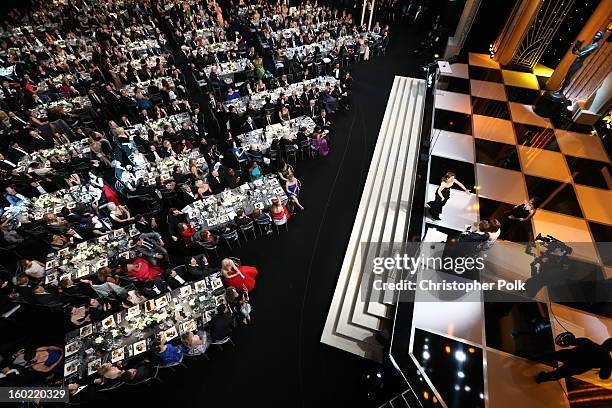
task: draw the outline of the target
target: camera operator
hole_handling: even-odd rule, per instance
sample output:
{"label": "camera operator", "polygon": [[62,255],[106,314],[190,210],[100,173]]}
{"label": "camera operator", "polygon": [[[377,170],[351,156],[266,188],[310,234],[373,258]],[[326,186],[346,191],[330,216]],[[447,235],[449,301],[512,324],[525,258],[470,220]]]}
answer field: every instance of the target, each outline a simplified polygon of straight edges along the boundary
{"label": "camera operator", "polygon": [[572,334],[565,344],[575,347],[568,349],[564,349],[556,351],[546,356],[563,363],[559,368],[549,372],[542,371],[534,378],[537,383],[557,380],[575,375],[581,374],[595,368],[599,368],[599,378],[605,380],[610,378],[612,369],[612,358],[609,353],[612,352],[612,338],[609,338],[600,345],[587,338],[575,338]]}
{"label": "camera operator", "polygon": [[533,247],[528,245],[526,252],[536,257],[531,264],[531,277],[525,282],[526,294],[533,299],[543,287],[561,281],[563,277],[567,276],[571,263],[568,257],[572,252],[572,248],[560,241],[550,236],[544,237],[539,234],[536,238],[536,242],[540,242],[547,250],[538,256],[535,256],[531,251]]}

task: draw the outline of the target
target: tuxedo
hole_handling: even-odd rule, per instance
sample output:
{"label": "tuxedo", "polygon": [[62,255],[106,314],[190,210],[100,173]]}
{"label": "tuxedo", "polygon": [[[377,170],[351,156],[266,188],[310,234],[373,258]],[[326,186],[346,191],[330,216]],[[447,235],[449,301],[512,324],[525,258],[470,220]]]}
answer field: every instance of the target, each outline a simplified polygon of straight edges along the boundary
{"label": "tuxedo", "polygon": [[243,126],[243,133],[246,133],[257,129],[257,126],[254,120],[252,120],[251,123],[245,122]]}
{"label": "tuxedo", "polygon": [[214,194],[217,194],[222,192],[225,188],[225,186],[223,181],[220,177],[215,177],[211,174],[208,178],[208,183],[210,187]]}

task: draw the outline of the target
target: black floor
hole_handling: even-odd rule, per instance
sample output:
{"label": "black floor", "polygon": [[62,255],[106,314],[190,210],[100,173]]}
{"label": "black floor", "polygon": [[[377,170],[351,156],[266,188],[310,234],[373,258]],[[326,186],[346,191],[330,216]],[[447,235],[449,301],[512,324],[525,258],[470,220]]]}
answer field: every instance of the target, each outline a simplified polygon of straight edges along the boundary
{"label": "black floor", "polygon": [[235,334],[236,348],[225,348],[224,352],[211,349],[211,360],[187,361],[189,368],[161,374],[165,384],[153,387],[147,393],[140,388],[118,390],[112,401],[133,400],[145,405],[152,402],[184,407],[232,405],[306,407],[329,406],[334,402],[347,406],[373,406],[367,402],[363,382],[364,373],[375,367],[374,363],[322,344],[320,338],[341,265],[392,84],[395,75],[421,77],[423,62],[411,54],[415,40],[407,27],[394,27],[386,56],[352,66],[354,80],[351,111],[339,113],[334,119],[336,131],[331,140],[331,153],[325,158],[317,158],[296,163],[296,172],[303,185],[301,198],[306,210],[292,218],[287,232],[249,242],[236,253],[246,265],[258,266],[260,272],[256,287],[251,297],[253,306],[253,323]]}

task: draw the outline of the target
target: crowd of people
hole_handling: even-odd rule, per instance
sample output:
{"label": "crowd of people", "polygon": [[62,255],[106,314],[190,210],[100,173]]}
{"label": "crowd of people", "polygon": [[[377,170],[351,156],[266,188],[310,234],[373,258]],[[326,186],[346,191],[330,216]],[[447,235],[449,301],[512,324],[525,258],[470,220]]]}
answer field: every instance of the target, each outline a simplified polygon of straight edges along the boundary
{"label": "crowd of people", "polygon": [[[257,269],[218,255],[217,247],[230,236],[256,228],[264,236],[304,209],[300,181],[296,176],[289,151],[306,149],[306,157],[327,155],[334,144],[334,115],[350,108],[350,64],[384,54],[390,31],[377,23],[372,31],[355,23],[350,13],[307,3],[292,8],[260,2],[194,2],[186,0],[60,1],[36,1],[33,10],[13,10],[5,17],[0,34],[0,177],[3,191],[0,208],[0,245],[7,256],[0,271],[0,304],[2,312],[17,313],[33,308],[39,317],[51,312],[63,316],[66,330],[100,320],[220,271],[225,287],[225,300],[203,329],[184,333],[178,341],[157,337],[154,352],[142,358],[100,366],[91,381],[66,384],[73,396],[123,383],[138,383],[154,377],[158,367],[179,363],[185,355],[202,355],[210,344],[230,336],[235,326],[251,322],[250,294],[255,287]],[[195,202],[271,174],[278,178],[288,200],[273,199],[268,208],[238,209],[233,220],[214,228],[203,228],[182,209]],[[128,258],[114,259],[81,279],[67,274],[51,282],[47,254],[64,250],[79,252],[77,245],[127,227],[135,227]],[[2,350],[0,384],[14,385],[63,383],[63,345],[28,344],[26,349]],[[297,117],[309,117],[315,125],[271,141],[270,147],[262,150],[243,144],[239,135],[276,124],[284,124]],[[309,85],[273,100],[268,97],[260,109],[247,102],[246,112],[240,114],[234,104],[251,96],[323,76],[330,78],[323,87]],[[189,157],[184,167],[172,165],[167,175],[159,175],[151,182],[139,170],[155,168],[170,159]]]}

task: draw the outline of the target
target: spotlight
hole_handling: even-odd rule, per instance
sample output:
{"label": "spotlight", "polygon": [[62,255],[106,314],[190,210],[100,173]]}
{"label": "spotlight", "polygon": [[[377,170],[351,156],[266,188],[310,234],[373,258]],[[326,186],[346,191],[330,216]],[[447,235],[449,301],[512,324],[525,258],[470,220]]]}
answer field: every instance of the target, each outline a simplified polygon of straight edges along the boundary
{"label": "spotlight", "polygon": [[435,59],[439,58],[439,54],[435,53],[437,54],[434,54],[434,58],[437,58]]}
{"label": "spotlight", "polygon": [[471,390],[471,386],[470,388],[467,384],[464,388],[465,391],[468,392]]}
{"label": "spotlight", "polygon": [[430,357],[430,353],[428,351],[424,351],[422,354],[422,356],[424,360],[428,360]]}
{"label": "spotlight", "polygon": [[484,399],[484,394],[482,393],[479,394],[480,399]]}
{"label": "spotlight", "polygon": [[459,385],[455,385],[454,388],[457,392],[458,391],[460,390],[460,386]]}
{"label": "spotlight", "polygon": [[476,350],[474,349],[476,348],[471,347],[468,349],[469,353],[473,354],[473,352],[474,354]]}
{"label": "spotlight", "polygon": [[424,351],[425,350],[429,350],[427,349],[429,348],[427,344],[423,346]]}
{"label": "spotlight", "polygon": [[460,362],[464,362],[465,361],[467,357],[465,353],[462,351],[456,351],[454,355],[456,360]]}
{"label": "spotlight", "polygon": [[460,372],[457,372],[457,376],[460,378],[465,378],[465,374],[461,371],[458,371]]}
{"label": "spotlight", "polygon": [[452,353],[451,352],[451,348],[449,346],[445,346],[445,352],[448,354]]}

